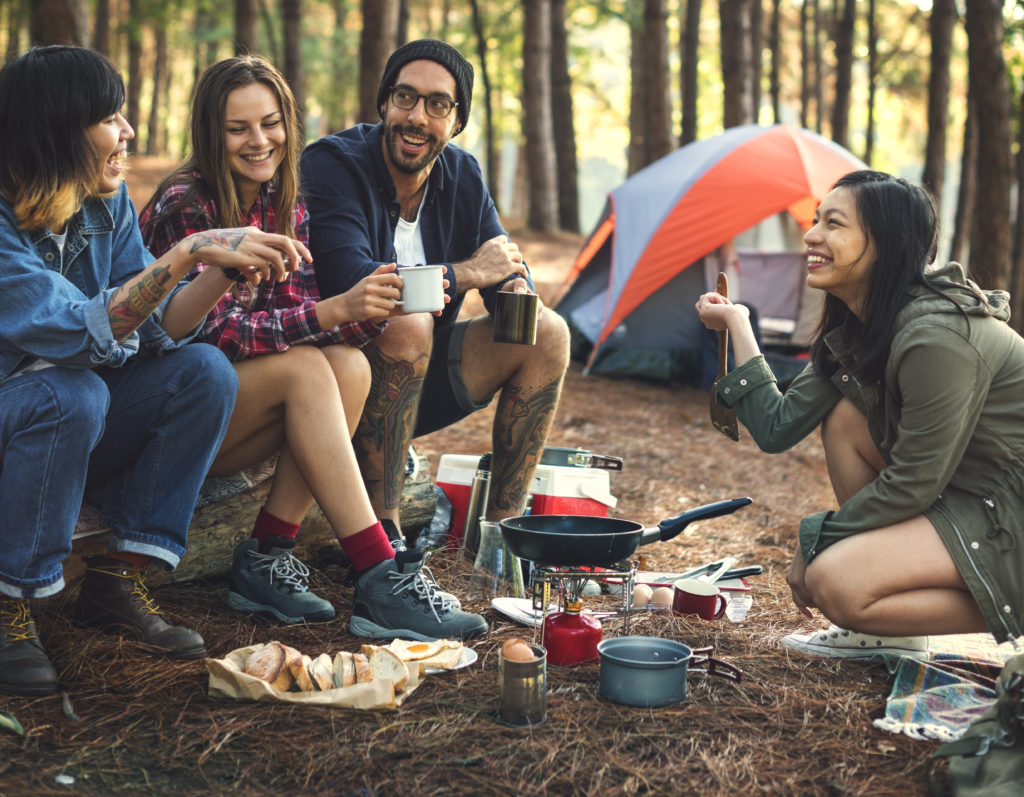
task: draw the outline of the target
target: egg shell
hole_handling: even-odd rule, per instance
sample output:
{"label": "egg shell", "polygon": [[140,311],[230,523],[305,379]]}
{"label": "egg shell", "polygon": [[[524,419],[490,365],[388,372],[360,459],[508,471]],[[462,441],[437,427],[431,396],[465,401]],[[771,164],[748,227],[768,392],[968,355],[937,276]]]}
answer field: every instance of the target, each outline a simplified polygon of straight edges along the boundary
{"label": "egg shell", "polygon": [[527,643],[520,639],[516,638],[507,641],[502,645],[501,654],[505,659],[512,661],[530,661],[535,658],[534,653]]}
{"label": "egg shell", "polygon": [[659,587],[653,591],[651,598],[651,602],[655,608],[667,608],[671,607],[673,600],[673,592],[671,588],[667,587]]}
{"label": "egg shell", "polygon": [[653,592],[651,588],[645,584],[638,584],[633,591],[632,604],[633,608],[644,608],[651,600]]}

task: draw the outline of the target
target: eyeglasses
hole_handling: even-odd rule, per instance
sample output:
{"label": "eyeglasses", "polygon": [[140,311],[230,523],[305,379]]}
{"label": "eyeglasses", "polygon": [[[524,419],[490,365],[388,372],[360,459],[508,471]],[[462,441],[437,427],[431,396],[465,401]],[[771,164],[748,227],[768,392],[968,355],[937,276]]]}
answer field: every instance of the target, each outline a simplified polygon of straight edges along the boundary
{"label": "eyeglasses", "polygon": [[420,99],[424,99],[425,112],[430,116],[437,118],[446,118],[458,104],[443,95],[437,94],[426,95],[420,94],[409,88],[402,86],[392,87],[390,94],[391,102],[397,107],[403,110],[413,110]]}

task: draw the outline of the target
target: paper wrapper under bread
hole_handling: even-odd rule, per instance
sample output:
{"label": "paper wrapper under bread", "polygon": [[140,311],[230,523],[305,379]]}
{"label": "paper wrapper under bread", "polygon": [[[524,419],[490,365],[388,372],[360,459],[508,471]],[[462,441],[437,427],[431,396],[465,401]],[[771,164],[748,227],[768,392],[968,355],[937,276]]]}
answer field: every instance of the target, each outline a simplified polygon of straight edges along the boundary
{"label": "paper wrapper under bread", "polygon": [[416,689],[421,681],[418,666],[405,665],[410,675],[405,689],[396,694],[390,681],[379,680],[321,692],[281,692],[268,683],[242,672],[248,656],[264,646],[259,644],[234,650],[222,659],[205,659],[209,677],[208,694],[212,697],[224,697],[242,700],[281,702],[358,709],[395,709]]}

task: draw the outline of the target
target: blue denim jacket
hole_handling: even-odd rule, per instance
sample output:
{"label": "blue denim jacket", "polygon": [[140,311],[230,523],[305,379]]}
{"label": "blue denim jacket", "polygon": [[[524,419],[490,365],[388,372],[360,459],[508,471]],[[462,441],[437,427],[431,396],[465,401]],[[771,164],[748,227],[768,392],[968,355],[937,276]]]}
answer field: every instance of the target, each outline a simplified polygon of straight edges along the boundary
{"label": "blue denim jacket", "polygon": [[90,197],[67,223],[65,248],[62,253],[49,230],[31,232],[19,228],[11,205],[0,196],[0,382],[37,359],[65,366],[88,369],[100,366],[118,367],[139,350],[157,353],[186,344],[190,337],[174,342],[158,324],[168,298],[137,330],[119,343],[113,338],[107,310],[113,292],[154,260],[141,240],[135,208],[123,183],[116,194],[106,198]]}
{"label": "blue denim jacket", "polygon": [[[321,295],[327,297],[345,292],[383,263],[396,262],[394,234],[400,212],[395,188],[382,153],[383,124],[360,124],[308,145],[301,158],[302,188],[310,215],[310,247]],[[450,143],[442,150],[432,168],[419,218],[427,263],[448,265],[470,258],[484,242],[505,233],[475,157]],[[456,321],[463,298],[451,269],[445,275],[451,283],[447,293],[453,298],[435,324],[442,325]],[[495,294],[514,274],[480,292],[488,312],[493,312]],[[536,290],[528,273],[529,289]]]}

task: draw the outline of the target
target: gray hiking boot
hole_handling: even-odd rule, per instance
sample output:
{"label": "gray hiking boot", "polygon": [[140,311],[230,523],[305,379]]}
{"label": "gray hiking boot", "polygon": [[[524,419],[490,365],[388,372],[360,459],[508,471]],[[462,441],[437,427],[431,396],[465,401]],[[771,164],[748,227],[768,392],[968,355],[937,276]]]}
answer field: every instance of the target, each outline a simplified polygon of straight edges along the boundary
{"label": "gray hiking boot", "polygon": [[[461,609],[462,604],[459,598],[453,594],[446,591],[442,590],[434,578],[431,571],[425,565],[426,559],[429,558],[429,554],[425,554],[421,571],[424,578],[433,589],[436,595],[440,597],[448,603],[455,609]],[[392,539],[391,544],[396,553],[408,550],[404,541]]]}
{"label": "gray hiking boot", "polygon": [[399,551],[395,558],[382,561],[361,575],[356,583],[355,600],[348,630],[352,635],[382,639],[403,638],[427,641],[442,638],[467,639],[487,632],[488,626],[481,616],[462,611],[440,595],[432,583],[425,576],[422,568],[424,557],[420,552]]}
{"label": "gray hiking boot", "polygon": [[335,609],[329,602],[309,591],[308,586],[309,569],[291,554],[294,541],[283,538],[276,538],[266,554],[259,552],[259,540],[250,538],[244,541],[235,549],[231,574],[232,583],[228,593],[228,605],[239,611],[258,614],[289,624],[326,621],[335,618]]}

